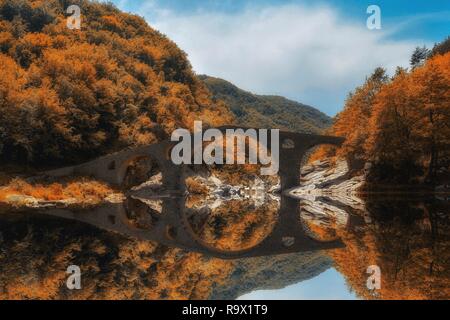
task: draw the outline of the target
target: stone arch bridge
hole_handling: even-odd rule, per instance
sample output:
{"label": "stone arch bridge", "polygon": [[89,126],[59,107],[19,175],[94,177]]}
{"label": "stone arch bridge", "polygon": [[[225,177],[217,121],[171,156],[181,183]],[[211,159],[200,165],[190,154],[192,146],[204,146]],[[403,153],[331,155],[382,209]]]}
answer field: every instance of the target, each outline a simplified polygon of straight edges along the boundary
{"label": "stone arch bridge", "polygon": [[[307,234],[299,219],[299,201],[286,196],[283,192],[299,185],[302,160],[307,152],[313,147],[324,144],[340,146],[345,139],[337,137],[295,133],[280,131],[280,154],[279,161],[280,166],[279,175],[281,182],[282,195],[278,220],[270,234],[257,245],[249,249],[234,251],[226,251],[215,248],[203,242],[194,232],[188,220],[185,204],[186,188],[185,179],[189,175],[187,165],[175,165],[170,158],[170,151],[178,142],[165,141],[155,144],[117,152],[80,165],[45,172],[44,175],[53,177],[76,176],[89,176],[119,187],[123,186],[128,167],[137,159],[150,158],[156,162],[162,174],[162,187],[160,194],[152,197],[162,200],[162,210],[160,218],[151,230],[141,229],[130,222],[126,206],[122,203],[110,203],[92,210],[46,209],[41,209],[42,213],[67,219],[79,221],[93,225],[99,228],[119,233],[134,238],[155,241],[164,245],[181,248],[225,259],[229,259],[328,249],[343,247],[341,240],[327,241],[320,241]],[[228,126],[219,128],[224,134],[227,129],[239,129],[236,127]]]}

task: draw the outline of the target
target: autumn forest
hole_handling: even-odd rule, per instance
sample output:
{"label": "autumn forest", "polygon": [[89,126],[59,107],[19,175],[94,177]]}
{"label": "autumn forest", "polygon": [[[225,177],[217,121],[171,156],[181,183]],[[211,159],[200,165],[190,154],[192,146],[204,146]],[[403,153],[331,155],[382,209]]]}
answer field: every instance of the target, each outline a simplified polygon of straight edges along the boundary
{"label": "autumn forest", "polygon": [[327,132],[347,138],[343,148],[337,151],[323,148],[314,155],[315,159],[325,156],[347,157],[355,168],[361,168],[367,161],[372,163],[370,179],[374,181],[381,181],[395,183],[431,183],[448,182],[450,166],[450,66],[450,38],[430,51],[418,48],[411,58],[411,66],[409,70],[398,68],[394,77],[389,77],[384,69],[378,68],[367,79],[365,83],[349,94],[343,111],[337,115],[332,128]]}
{"label": "autumn forest", "polygon": [[0,158],[2,163],[15,163],[40,167],[47,167],[85,161],[93,157],[122,149],[128,146],[147,144],[161,140],[177,127],[192,127],[193,121],[198,119],[215,126],[232,122],[232,117],[224,103],[213,104],[205,87],[195,76],[184,52],[166,37],[149,27],[142,18],[122,13],[111,5],[102,5],[94,2],[82,1],[86,14],[84,31],[71,30],[67,28],[64,10],[68,1],[23,1],[1,0],[0,5],[0,65],[2,76],[0,80],[0,104],[2,110],[0,120]]}
{"label": "autumn forest", "polygon": [[[2,116],[0,120],[0,161],[4,164],[13,163],[38,167],[48,167],[78,162],[129,146],[147,144],[163,139],[176,127],[191,127],[194,120],[201,120],[210,125],[231,124],[236,117],[222,101],[212,98],[206,87],[194,74],[184,52],[163,35],[152,29],[140,18],[122,13],[112,6],[86,2],[86,25],[82,32],[67,29],[63,10],[67,1],[15,1],[3,0],[0,5],[0,41],[2,77],[0,85]],[[362,85],[349,94],[343,111],[337,115],[328,133],[347,138],[344,147],[338,151],[338,156],[348,158],[357,170],[369,160],[372,164],[372,180],[402,183],[436,183],[449,179],[450,68],[449,39],[429,51],[418,48],[412,57],[410,70],[399,68],[391,79],[382,68],[375,70]],[[335,150],[323,149],[316,157],[334,154]]]}
{"label": "autumn forest", "polygon": [[[362,299],[448,299],[450,280],[448,198],[450,179],[450,36],[432,48],[418,47],[412,52],[409,68],[398,67],[393,75],[380,65],[349,93],[339,113],[333,118],[310,106],[278,96],[253,94],[213,75],[197,75],[183,49],[140,16],[122,12],[112,3],[84,0],[0,0],[0,299],[194,299],[235,298],[254,289],[278,288],[313,278],[332,267],[343,276],[349,292]],[[131,224],[145,227],[150,233],[163,217],[163,200],[155,200],[161,190],[162,172],[150,158],[138,157],[127,163],[122,184],[114,185],[89,176],[61,176],[42,173],[49,170],[78,165],[115,153],[168,140],[176,128],[193,128],[194,121],[202,121],[205,128],[229,125],[272,128],[304,134],[340,137],[346,139],[339,148],[326,145],[304,152],[307,156],[298,171],[303,189],[294,214],[310,238],[340,237],[343,245],[336,250],[296,252],[290,256],[259,256],[248,259],[224,260],[180,247],[173,247],[75,221],[68,222],[45,213],[54,209],[78,213],[104,206],[121,206]],[[189,216],[181,222],[189,225],[201,241],[221,250],[256,248],[274,229],[287,197],[277,175],[260,180],[253,165],[239,166],[218,165],[200,169],[190,165],[183,173],[187,176],[184,198]],[[82,266],[87,285],[83,290],[70,292],[64,285],[66,265],[75,264]],[[366,288],[366,267],[373,264],[380,265],[385,273],[382,289],[375,293]],[[70,5],[83,6],[83,27],[79,30],[68,29],[66,8]],[[391,195],[374,200],[370,193],[415,192],[407,201]],[[285,248],[295,244],[295,236],[283,237]],[[116,163],[111,161],[107,169],[114,172]],[[177,239],[167,228],[165,237]],[[116,217],[109,215],[114,225]]]}

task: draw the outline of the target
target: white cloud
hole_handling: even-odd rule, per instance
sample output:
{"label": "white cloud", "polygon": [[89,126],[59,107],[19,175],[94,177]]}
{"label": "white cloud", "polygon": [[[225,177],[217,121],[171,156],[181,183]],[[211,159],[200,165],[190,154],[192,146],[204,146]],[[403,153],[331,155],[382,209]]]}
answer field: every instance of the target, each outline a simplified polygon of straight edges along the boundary
{"label": "white cloud", "polygon": [[149,17],[150,24],[173,39],[188,55],[196,72],[224,78],[244,89],[262,94],[279,94],[315,106],[331,115],[341,109],[347,93],[361,83],[368,74],[377,66],[383,66],[392,72],[397,65],[407,66],[411,52],[416,44],[408,41],[389,41],[385,30],[370,31],[366,27],[366,15],[363,11],[359,21],[349,21],[332,8],[323,6],[309,7],[298,5],[287,5],[275,7],[249,8],[237,13],[204,12],[190,13],[174,13],[166,10],[162,11],[146,10],[145,6],[139,14]]}

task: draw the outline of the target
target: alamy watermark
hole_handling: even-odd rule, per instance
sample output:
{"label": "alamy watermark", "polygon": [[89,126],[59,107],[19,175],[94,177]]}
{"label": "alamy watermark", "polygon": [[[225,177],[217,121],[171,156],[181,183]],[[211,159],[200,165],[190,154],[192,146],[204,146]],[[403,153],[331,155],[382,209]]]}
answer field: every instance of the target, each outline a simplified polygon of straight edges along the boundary
{"label": "alamy watermark", "polygon": [[[179,143],[171,150],[171,158],[174,164],[206,164],[210,165],[215,164],[219,165],[224,164],[262,164],[260,171],[261,175],[275,175],[279,172],[279,129],[269,129],[226,129],[225,136],[219,129],[208,129],[203,131],[201,121],[195,121],[193,137],[190,131],[186,129],[176,129],[172,134],[171,141]],[[270,152],[268,149],[269,131],[270,133]],[[249,147],[248,160],[246,156],[246,150],[247,146]],[[209,142],[206,146],[203,145]]]}
{"label": "alamy watermark", "polygon": [[377,5],[370,5],[367,9],[367,14],[371,14],[370,15],[367,20],[366,24],[368,29],[371,30],[380,30],[382,26],[381,25],[381,10],[379,6]]}
{"label": "alamy watermark", "polygon": [[77,5],[72,5],[67,8],[66,13],[72,15],[67,18],[67,20],[66,24],[69,29],[74,30],[80,30],[81,28],[81,10],[79,6]]}
{"label": "alamy watermark", "polygon": [[381,270],[379,266],[375,265],[372,265],[367,268],[366,273],[371,275],[367,279],[366,285],[369,290],[380,290],[381,288]]}
{"label": "alamy watermark", "polygon": [[75,265],[72,265],[67,268],[66,273],[71,275],[67,278],[66,285],[69,290],[75,290],[73,289],[80,290],[81,288],[81,270],[79,266]]}

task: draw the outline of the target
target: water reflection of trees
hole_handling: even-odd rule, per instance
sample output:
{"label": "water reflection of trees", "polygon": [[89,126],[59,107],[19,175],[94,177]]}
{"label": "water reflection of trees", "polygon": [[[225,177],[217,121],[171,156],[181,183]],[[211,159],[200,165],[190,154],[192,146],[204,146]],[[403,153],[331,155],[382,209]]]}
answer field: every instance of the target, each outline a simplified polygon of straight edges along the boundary
{"label": "water reflection of trees", "polygon": [[[227,283],[236,270],[236,261],[226,261],[159,245],[155,242],[134,240],[71,221],[69,228],[67,221],[50,218],[12,213],[2,217],[0,225],[0,298],[19,299],[187,299],[207,299],[216,288]],[[319,224],[311,215],[302,217],[312,233],[324,232],[321,238],[340,237],[347,246],[343,249],[331,250],[326,253],[334,260],[337,269],[344,275],[349,286],[362,298],[375,299],[442,299],[450,297],[449,286],[450,230],[449,205],[441,202],[386,199],[366,199],[367,212],[357,209],[349,210],[349,223],[344,226],[335,219],[322,217]],[[229,249],[251,245],[258,242],[269,230],[274,220],[262,214],[262,221],[257,214],[263,209],[253,208],[254,214],[246,218],[244,211],[249,209],[243,201],[242,205],[234,204],[236,213],[226,208],[231,206],[219,207],[205,215],[206,221],[191,220],[193,228],[212,245]],[[67,278],[66,267],[72,264],[80,265],[83,273],[81,291],[68,291],[64,283]],[[382,290],[372,292],[365,287],[368,276],[366,271],[369,265],[379,265],[382,273]],[[213,218],[229,211],[227,228],[217,229]],[[250,259],[245,268],[262,268]],[[256,219],[257,224],[247,223],[248,219]]]}
{"label": "water reflection of trees", "polygon": [[[171,249],[153,242],[132,240],[75,222],[68,227],[66,221],[43,217],[23,217],[16,213],[16,217],[3,218],[0,227],[0,299],[190,299],[206,299],[213,288],[213,283],[220,283],[232,270],[233,262],[205,257],[199,254],[186,252],[180,249]],[[67,267],[73,264],[80,266],[82,273],[82,290],[68,290],[65,285]]]}
{"label": "water reflection of trees", "polygon": [[219,207],[211,209],[206,208],[202,210],[191,210],[191,214],[189,218],[190,223],[198,237],[205,243],[215,248],[223,250],[240,250],[250,248],[255,246],[267,237],[272,231],[277,220],[277,214],[280,204],[276,201],[267,202],[264,206],[256,207],[252,201],[246,200],[232,200],[222,203]]}
{"label": "water reflection of trees", "polygon": [[[360,296],[364,298],[399,299],[448,299],[450,295],[450,220],[448,204],[433,201],[429,202],[417,202],[393,200],[375,200],[368,199],[366,205],[371,217],[370,223],[356,225],[344,230],[340,228],[339,233],[347,247],[329,253],[334,260],[338,270],[345,276],[350,287]],[[377,265],[381,268],[382,276],[382,286],[380,291],[371,291],[367,289],[366,282],[369,275],[365,271],[369,265]]]}

